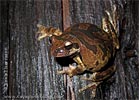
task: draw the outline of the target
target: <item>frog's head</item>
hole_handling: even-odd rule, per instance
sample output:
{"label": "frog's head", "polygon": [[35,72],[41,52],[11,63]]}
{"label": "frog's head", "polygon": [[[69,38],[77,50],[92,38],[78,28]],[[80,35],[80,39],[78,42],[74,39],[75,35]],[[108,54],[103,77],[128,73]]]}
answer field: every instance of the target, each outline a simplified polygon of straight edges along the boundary
{"label": "frog's head", "polygon": [[74,38],[68,34],[63,34],[60,36],[52,36],[51,39],[51,45],[52,43],[51,48],[51,52],[54,57],[71,57],[79,53],[80,51],[79,45],[76,41],[76,38]]}
{"label": "frog's head", "polygon": [[38,27],[37,38],[39,40],[40,40],[44,38],[49,37],[51,44],[51,54],[55,57],[64,57],[71,56],[75,54],[79,53],[80,49],[78,43],[77,44],[77,39],[72,36],[69,34],[64,34],[58,29],[51,27],[48,28],[42,25],[38,24],[37,27]]}

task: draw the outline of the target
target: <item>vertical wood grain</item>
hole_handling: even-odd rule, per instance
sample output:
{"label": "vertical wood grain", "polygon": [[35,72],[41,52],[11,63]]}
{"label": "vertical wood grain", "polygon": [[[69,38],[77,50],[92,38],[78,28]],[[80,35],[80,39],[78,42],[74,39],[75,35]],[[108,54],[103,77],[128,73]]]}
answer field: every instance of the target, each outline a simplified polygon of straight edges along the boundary
{"label": "vertical wood grain", "polygon": [[[70,27],[70,11],[69,4],[69,0],[62,0],[62,9],[63,13],[62,11],[63,19],[63,30],[68,29],[66,28]],[[64,82],[67,88],[67,94],[66,92],[67,96],[67,100],[75,100],[75,94],[73,88],[73,83],[71,79],[69,79],[71,78],[66,75],[64,75]],[[64,69],[63,67],[63,70],[67,68],[69,67],[65,67]]]}
{"label": "vertical wood grain", "polygon": [[[57,64],[54,59],[50,54],[50,45],[48,39],[44,39],[40,42],[36,40],[35,33],[37,30],[36,24],[42,24],[48,27],[51,26],[59,28],[62,30],[64,30],[72,24],[84,22],[91,23],[95,24],[101,27],[101,20],[104,15],[104,10],[112,10],[113,4],[117,5],[120,18],[119,20],[120,24],[120,50],[118,51],[114,62],[117,67],[117,71],[110,79],[106,81],[98,88],[96,100],[113,100],[120,99],[124,100],[128,99],[135,100],[139,99],[139,77],[138,48],[139,35],[138,30],[138,6],[139,2],[131,0],[38,0],[19,0],[12,1],[14,0],[2,1],[0,3],[0,99],[3,100],[9,99],[14,100],[18,99],[23,100],[87,100],[91,100],[91,91],[89,90],[83,92],[79,94],[78,91],[81,88],[90,83],[91,82],[85,81],[80,79],[81,76],[76,76],[69,80],[69,78],[57,74],[57,71],[63,68]],[[88,77],[88,74],[83,75]],[[130,54],[130,56],[127,55]]]}

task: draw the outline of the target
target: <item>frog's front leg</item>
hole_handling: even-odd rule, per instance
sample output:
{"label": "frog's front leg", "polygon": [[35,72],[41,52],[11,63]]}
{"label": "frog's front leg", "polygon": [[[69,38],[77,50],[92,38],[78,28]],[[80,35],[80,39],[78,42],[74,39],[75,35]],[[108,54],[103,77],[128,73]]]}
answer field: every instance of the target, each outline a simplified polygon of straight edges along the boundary
{"label": "frog's front leg", "polygon": [[59,74],[66,74],[71,77],[75,75],[83,73],[86,69],[86,68],[83,63],[80,57],[78,56],[74,57],[73,60],[79,65],[75,66],[69,65],[69,68],[61,71],[58,71]]}

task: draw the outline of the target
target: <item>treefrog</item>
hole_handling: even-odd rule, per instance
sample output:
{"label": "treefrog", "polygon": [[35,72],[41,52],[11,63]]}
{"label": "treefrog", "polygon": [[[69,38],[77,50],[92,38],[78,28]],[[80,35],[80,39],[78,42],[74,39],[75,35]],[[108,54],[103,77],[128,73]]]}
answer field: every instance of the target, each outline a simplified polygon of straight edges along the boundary
{"label": "treefrog", "polygon": [[87,71],[91,73],[92,75],[88,78],[83,78],[83,79],[92,81],[92,83],[86,86],[79,90],[79,92],[81,92],[88,88],[93,87],[93,89],[92,94],[94,98],[96,94],[96,90],[97,86],[114,73],[116,68],[115,67],[110,60],[114,58],[114,57],[116,50],[119,49],[119,42],[117,34],[116,23],[116,19],[113,18],[115,17],[111,17],[110,13],[106,10],[107,17],[103,18],[102,21],[102,29],[97,26],[93,24],[87,23],[82,23],[76,24],[68,28],[63,32],[58,29],[52,27],[48,27],[48,28],[42,25],[37,25],[39,30],[37,33],[39,33],[38,40],[40,40],[46,37],[49,37],[51,42],[51,54],[57,59],[64,58],[68,58],[74,61],[70,62],[72,63],[68,63],[69,65],[68,69],[64,70],[58,71],[59,74],[66,74],[70,77],[72,77],[76,75],[79,75]]}

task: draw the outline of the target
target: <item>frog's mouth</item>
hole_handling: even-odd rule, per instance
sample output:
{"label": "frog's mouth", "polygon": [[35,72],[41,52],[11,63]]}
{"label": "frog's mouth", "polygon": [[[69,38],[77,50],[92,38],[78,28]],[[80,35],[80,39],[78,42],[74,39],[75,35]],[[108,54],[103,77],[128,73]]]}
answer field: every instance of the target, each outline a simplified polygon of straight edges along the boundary
{"label": "frog's mouth", "polygon": [[67,45],[65,46],[57,49],[54,54],[53,54],[56,59],[56,60],[59,64],[63,66],[68,66],[76,68],[75,67],[75,66],[79,66],[77,65],[82,64],[81,58],[80,55],[80,48],[78,44],[77,43],[73,43],[69,45]]}

